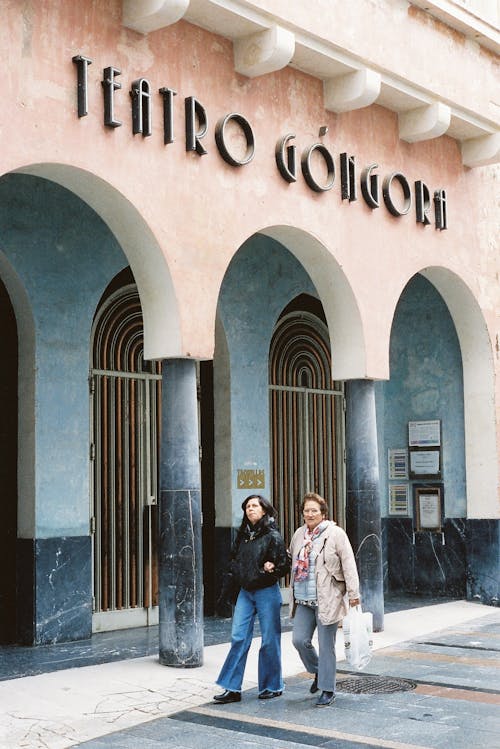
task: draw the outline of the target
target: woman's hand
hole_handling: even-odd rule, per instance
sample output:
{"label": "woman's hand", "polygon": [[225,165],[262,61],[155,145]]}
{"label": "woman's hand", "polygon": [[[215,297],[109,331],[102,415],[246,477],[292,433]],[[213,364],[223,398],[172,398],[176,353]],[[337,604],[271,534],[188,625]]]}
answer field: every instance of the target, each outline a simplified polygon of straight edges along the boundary
{"label": "woman's hand", "polygon": [[358,598],[354,598],[356,599],[350,599],[349,602],[350,606],[352,607],[356,606],[360,604],[360,599]]}
{"label": "woman's hand", "polygon": [[275,568],[275,564],[274,563],[270,561],[266,561],[263,566],[264,571],[269,573],[273,572]]}

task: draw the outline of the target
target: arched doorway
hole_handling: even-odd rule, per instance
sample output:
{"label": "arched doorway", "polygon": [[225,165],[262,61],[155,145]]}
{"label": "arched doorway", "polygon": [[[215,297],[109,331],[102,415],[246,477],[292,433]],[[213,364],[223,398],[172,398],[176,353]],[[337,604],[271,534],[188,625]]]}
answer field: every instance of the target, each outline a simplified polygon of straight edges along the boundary
{"label": "arched doorway", "polygon": [[0,645],[16,642],[16,550],[17,528],[17,453],[18,415],[17,411],[18,395],[18,348],[16,320],[9,296],[4,284],[0,281],[0,315],[2,334],[2,359],[4,364],[0,371],[0,484],[1,488],[0,501],[2,522],[0,524]]}
{"label": "arched doorway", "polygon": [[111,292],[101,303],[94,320],[91,344],[91,469],[93,557],[94,561],[94,604],[93,631],[152,624],[158,622],[157,515],[161,376],[159,362],[144,361],[143,319],[138,292],[135,284],[128,284]]}
{"label": "arched doorway", "polygon": [[[379,427],[380,454],[388,456],[400,453],[404,457],[401,467],[381,463],[381,476],[388,504],[384,522],[387,547],[386,588],[388,593],[403,595],[464,597],[466,593],[467,571],[467,493],[464,379],[463,355],[455,323],[445,300],[430,280],[418,273],[406,284],[395,311],[391,333],[390,361],[391,379],[377,384],[377,405],[383,429]],[[433,474],[425,465],[413,464],[412,451],[409,445],[409,427],[428,423],[437,425],[439,445],[430,452],[438,461],[437,471]],[[420,512],[417,497],[421,491],[439,496],[436,529],[420,528]]]}
{"label": "arched doorway", "polygon": [[305,491],[316,491],[327,499],[331,517],[343,523],[345,498],[344,441],[344,396],[342,384],[332,382],[329,337],[321,306],[317,301],[305,295],[287,307],[275,327],[270,347],[269,374],[272,459],[272,484],[274,503],[279,508],[280,524],[287,541],[301,522],[299,506]]}

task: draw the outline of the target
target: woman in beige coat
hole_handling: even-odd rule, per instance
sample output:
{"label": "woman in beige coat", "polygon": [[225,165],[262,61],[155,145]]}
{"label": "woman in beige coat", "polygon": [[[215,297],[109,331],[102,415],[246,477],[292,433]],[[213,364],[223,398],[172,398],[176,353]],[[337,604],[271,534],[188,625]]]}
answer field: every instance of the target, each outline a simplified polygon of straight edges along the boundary
{"label": "woman in beige coat", "polygon": [[[319,494],[307,493],[302,502],[301,509],[305,523],[295,532],[290,545],[290,552],[292,557],[293,633],[292,640],[307,671],[315,676],[309,691],[314,694],[321,689],[321,694],[314,705],[321,707],[331,705],[335,698],[336,672],[335,640],[339,621],[348,613],[347,598],[351,607],[359,604],[359,579],[353,551],[346,533],[333,521],[327,520],[328,509],[326,501]],[[319,654],[311,642],[316,627],[318,632]]]}

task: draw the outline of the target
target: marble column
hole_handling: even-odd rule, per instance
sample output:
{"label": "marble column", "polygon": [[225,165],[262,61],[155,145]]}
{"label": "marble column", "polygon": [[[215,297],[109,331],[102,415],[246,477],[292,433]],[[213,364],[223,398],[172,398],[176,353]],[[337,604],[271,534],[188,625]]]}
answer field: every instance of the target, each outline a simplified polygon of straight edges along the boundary
{"label": "marble column", "polygon": [[196,364],[194,360],[179,359],[163,361],[162,404],[162,429],[160,459],[160,486],[159,509],[160,527],[159,550],[159,658],[161,664],[176,667],[200,667],[203,663],[203,588],[200,466]]}
{"label": "marble column", "polygon": [[346,451],[347,489],[346,522],[347,531],[355,552],[359,572],[363,610],[373,612],[373,631],[382,631],[384,611],[381,518],[378,452],[374,384],[371,380],[359,380],[346,382]]}

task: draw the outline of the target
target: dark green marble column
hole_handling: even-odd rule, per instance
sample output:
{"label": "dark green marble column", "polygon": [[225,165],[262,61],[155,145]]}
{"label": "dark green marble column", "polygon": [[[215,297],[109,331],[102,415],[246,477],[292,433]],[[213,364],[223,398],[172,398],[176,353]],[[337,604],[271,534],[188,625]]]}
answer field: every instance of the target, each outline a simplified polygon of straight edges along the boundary
{"label": "dark green marble column", "polygon": [[378,452],[374,384],[371,380],[359,380],[346,382],[346,461],[347,485],[346,528],[355,552],[359,572],[363,610],[372,612],[374,632],[383,630],[384,605],[383,587],[382,542]]}
{"label": "dark green marble column", "polygon": [[203,665],[203,582],[201,528],[201,494],[196,363],[191,360],[180,359],[163,361],[162,404],[162,421],[159,514],[160,521],[159,558],[159,656],[161,664],[176,667],[197,667]]}

